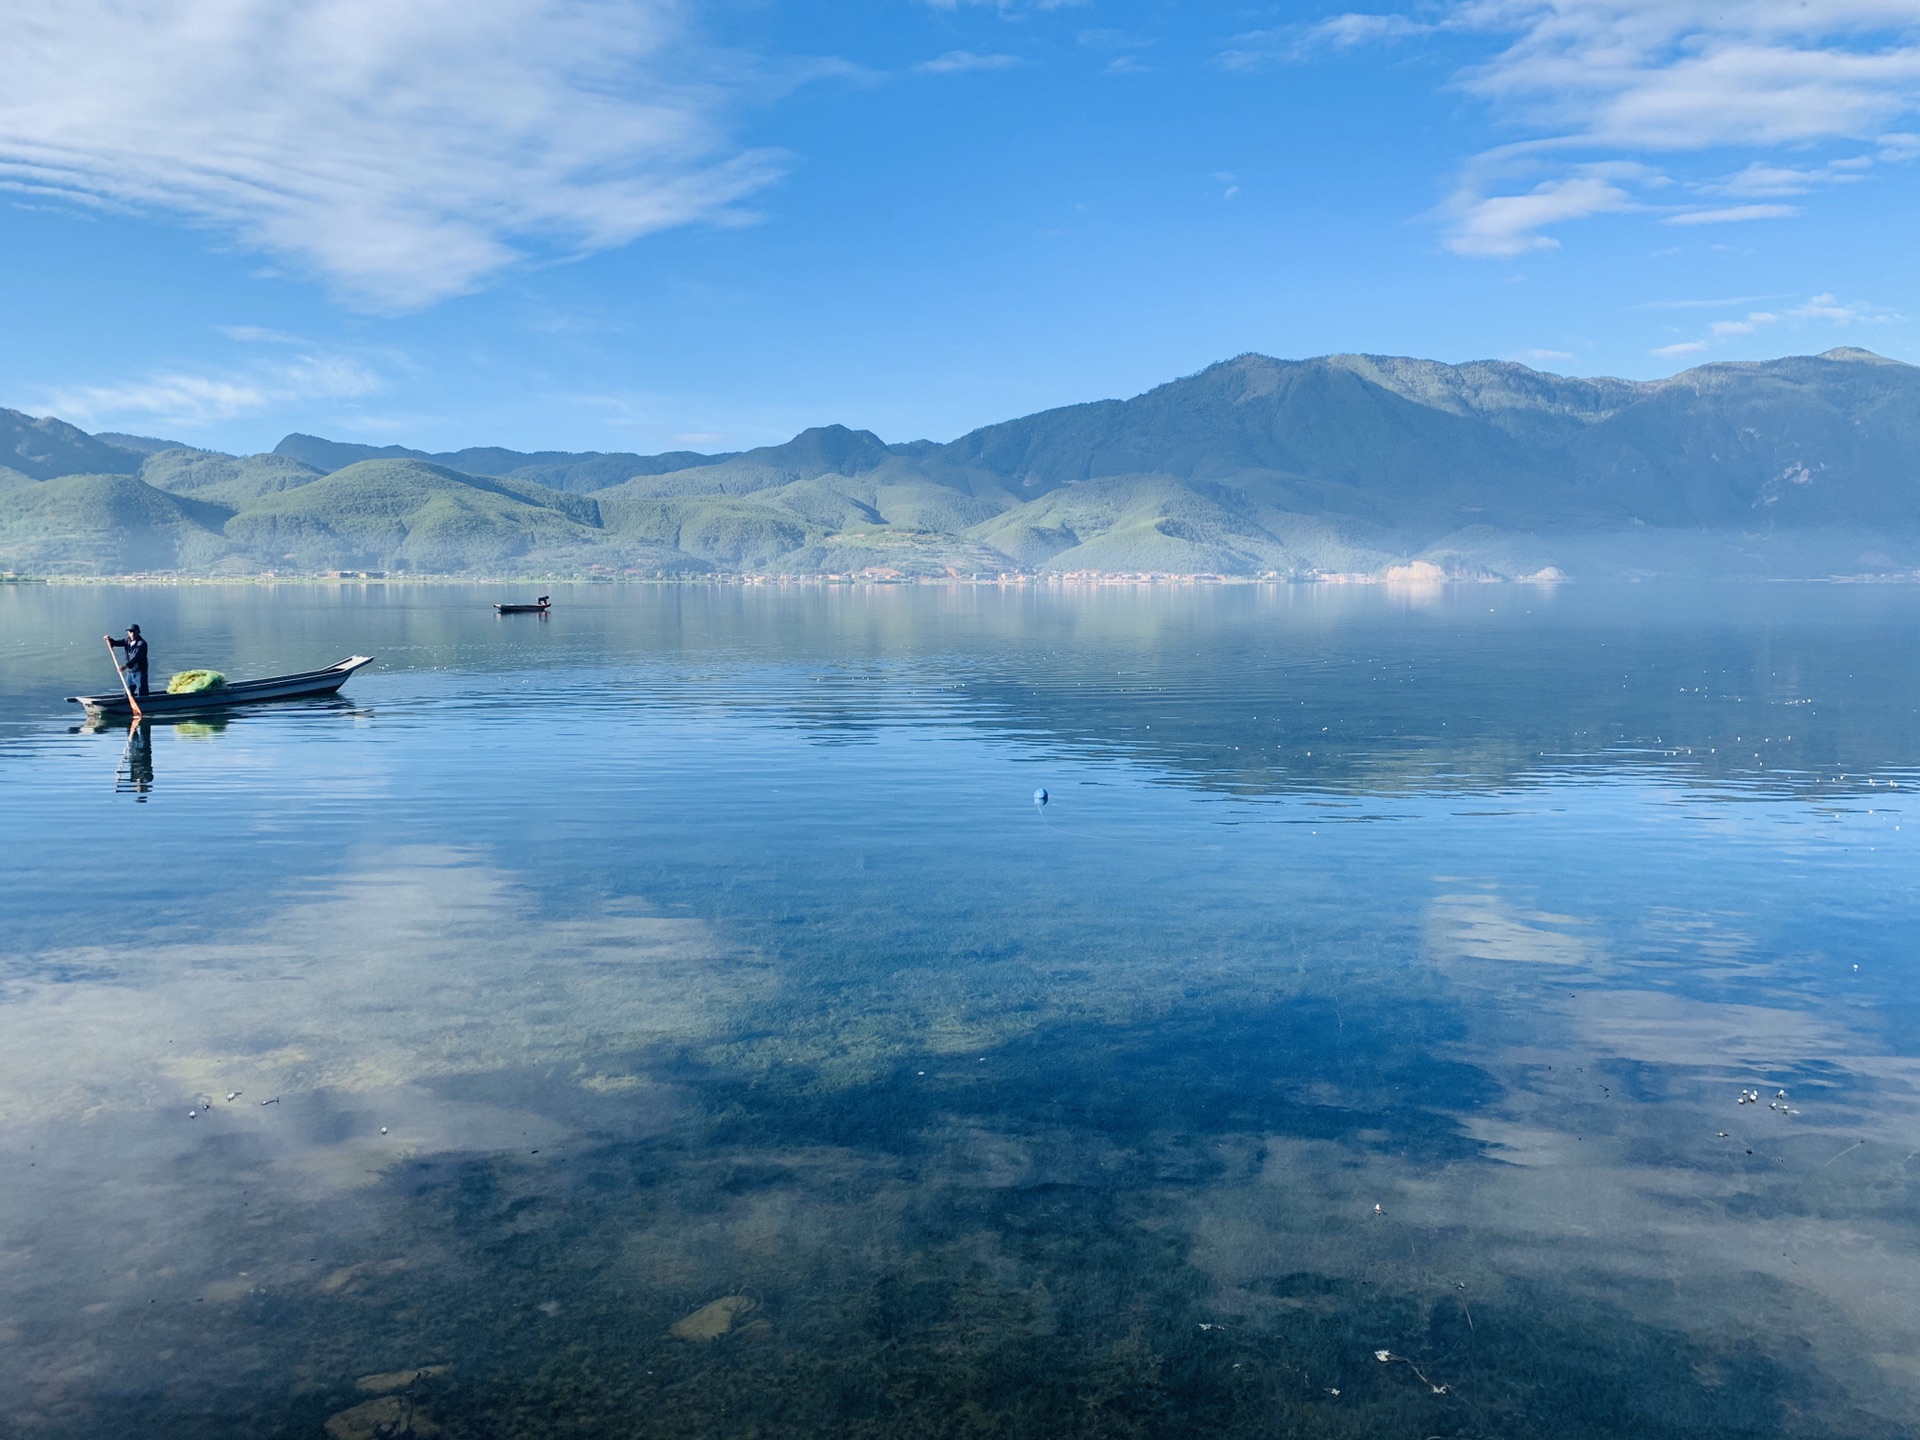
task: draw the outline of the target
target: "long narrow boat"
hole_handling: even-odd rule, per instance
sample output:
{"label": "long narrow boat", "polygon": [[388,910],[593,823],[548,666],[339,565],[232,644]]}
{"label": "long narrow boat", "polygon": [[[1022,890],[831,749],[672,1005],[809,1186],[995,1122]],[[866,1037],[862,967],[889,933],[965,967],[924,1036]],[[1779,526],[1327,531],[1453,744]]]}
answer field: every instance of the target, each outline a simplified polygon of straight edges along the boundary
{"label": "long narrow boat", "polygon": [[[202,712],[261,702],[334,695],[354,672],[371,662],[371,657],[354,655],[321,670],[230,683],[217,689],[189,694],[152,693],[140,700],[140,711],[147,716],[177,715]],[[131,717],[131,708],[126,695],[120,690],[107,694],[67,697],[70,702],[83,705],[90,717]]]}
{"label": "long narrow boat", "polygon": [[495,603],[493,607],[499,615],[533,613],[545,615],[551,608],[550,604],[540,604],[524,603],[520,604],[500,603]]}

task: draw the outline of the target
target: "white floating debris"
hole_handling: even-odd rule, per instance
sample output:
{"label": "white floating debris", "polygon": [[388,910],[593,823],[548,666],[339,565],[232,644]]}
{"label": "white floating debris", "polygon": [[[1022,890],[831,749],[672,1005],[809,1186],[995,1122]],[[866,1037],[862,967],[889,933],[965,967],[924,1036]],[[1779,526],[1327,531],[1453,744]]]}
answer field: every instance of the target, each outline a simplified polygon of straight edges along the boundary
{"label": "white floating debris", "polygon": [[1383,1215],[1384,1213],[1382,1206],[1377,1203],[1373,1207],[1373,1213],[1376,1215]]}
{"label": "white floating debris", "polygon": [[1382,1363],[1386,1363],[1390,1361],[1391,1355],[1389,1351],[1384,1349],[1374,1351],[1374,1356],[1376,1360]]}
{"label": "white floating debris", "polygon": [[197,1119],[197,1111],[189,1111],[188,1116],[189,1119]]}
{"label": "white floating debris", "polygon": [[380,1129],[380,1134],[384,1135],[388,1134],[388,1127],[382,1126]]}

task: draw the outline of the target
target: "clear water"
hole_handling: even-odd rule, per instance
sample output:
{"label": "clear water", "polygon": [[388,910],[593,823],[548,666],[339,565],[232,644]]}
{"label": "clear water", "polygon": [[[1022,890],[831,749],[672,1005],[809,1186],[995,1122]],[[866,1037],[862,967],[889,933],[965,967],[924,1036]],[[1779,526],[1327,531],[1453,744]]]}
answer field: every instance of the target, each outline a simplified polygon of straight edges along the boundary
{"label": "clear water", "polygon": [[[453,587],[3,588],[0,603],[0,1435],[183,1436],[486,1436],[1900,1436],[1920,1430],[1920,1056],[1914,787],[1920,787],[1920,595],[1904,587],[1000,590],[572,587],[549,619],[493,617],[494,592]],[[375,654],[338,702],[278,705],[210,722],[87,731],[62,696],[112,685],[99,634],[139,619],[161,671],[211,664],[238,678]],[[671,1327],[725,1296],[727,1305],[700,1340]]]}

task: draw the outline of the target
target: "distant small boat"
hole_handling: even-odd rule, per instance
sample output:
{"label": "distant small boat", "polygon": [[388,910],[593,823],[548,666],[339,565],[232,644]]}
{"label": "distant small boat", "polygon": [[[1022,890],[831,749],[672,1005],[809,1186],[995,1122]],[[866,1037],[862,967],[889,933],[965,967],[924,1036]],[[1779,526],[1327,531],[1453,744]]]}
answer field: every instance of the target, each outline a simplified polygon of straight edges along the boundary
{"label": "distant small boat", "polygon": [[524,604],[512,604],[496,603],[493,608],[499,615],[536,613],[543,615],[547,614],[552,606],[548,597],[541,597],[536,603]]}
{"label": "distant small boat", "polygon": [[[370,656],[351,656],[321,670],[248,681],[230,682],[216,689],[187,694],[154,693],[140,699],[140,712],[149,717],[203,712],[266,701],[334,695],[354,672],[372,661]],[[83,705],[90,717],[131,716],[132,710],[125,692],[117,690],[108,694],[68,697],[69,702]]]}

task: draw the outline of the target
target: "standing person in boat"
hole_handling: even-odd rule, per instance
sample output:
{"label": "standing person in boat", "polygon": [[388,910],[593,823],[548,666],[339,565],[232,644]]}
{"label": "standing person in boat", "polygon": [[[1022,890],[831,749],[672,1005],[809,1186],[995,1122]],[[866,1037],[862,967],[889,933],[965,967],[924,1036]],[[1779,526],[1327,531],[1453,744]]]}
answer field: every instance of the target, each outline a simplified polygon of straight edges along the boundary
{"label": "standing person in boat", "polygon": [[149,649],[138,624],[129,624],[125,639],[104,637],[109,645],[126,652],[121,668],[128,678],[129,687],[137,698],[146,698],[149,694]]}

